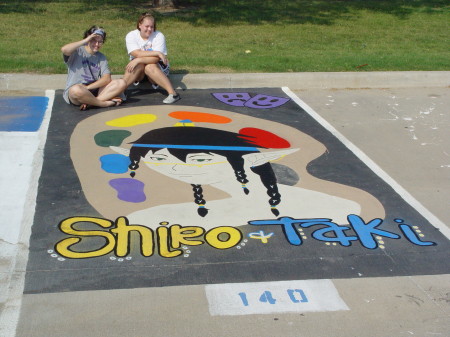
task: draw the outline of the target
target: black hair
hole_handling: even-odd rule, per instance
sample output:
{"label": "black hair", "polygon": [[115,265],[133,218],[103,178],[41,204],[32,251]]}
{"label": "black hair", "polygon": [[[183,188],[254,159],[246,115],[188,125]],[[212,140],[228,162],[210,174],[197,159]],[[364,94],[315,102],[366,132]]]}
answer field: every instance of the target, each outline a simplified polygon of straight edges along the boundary
{"label": "black hair", "polygon": [[[248,147],[256,147],[251,141],[239,134],[222,130],[198,127],[167,127],[149,131],[131,144],[151,144],[196,145],[221,146]],[[226,150],[182,149],[166,148],[170,153],[182,161],[185,161],[188,154],[195,153],[214,153],[220,155],[225,156],[233,169],[237,180],[241,183],[245,194],[250,194],[245,184],[249,182],[245,172],[243,155],[251,153],[259,152],[259,150],[237,151]],[[275,208],[281,201],[281,196],[278,191],[277,180],[270,162],[265,164],[250,168],[254,173],[258,174],[270,197],[269,202],[273,215],[279,216],[279,211]],[[131,162],[129,167],[132,171],[130,176],[134,177],[134,171],[139,168],[140,159],[145,157],[150,150],[155,151],[160,150],[162,147],[145,147],[131,146],[129,157]],[[192,184],[194,192],[195,203],[199,205],[198,214],[203,217],[209,212],[204,206],[206,202],[203,197],[203,191],[200,185]]]}

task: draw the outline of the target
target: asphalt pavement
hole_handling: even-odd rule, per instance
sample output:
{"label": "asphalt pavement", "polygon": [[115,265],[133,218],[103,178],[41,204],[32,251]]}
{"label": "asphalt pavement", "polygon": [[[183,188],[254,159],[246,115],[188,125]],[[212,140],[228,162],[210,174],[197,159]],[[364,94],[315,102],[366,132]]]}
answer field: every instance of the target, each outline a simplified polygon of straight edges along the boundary
{"label": "asphalt pavement", "polygon": [[[0,139],[3,178],[0,182],[2,220],[0,224],[0,335],[5,337],[58,336],[131,336],[184,336],[280,336],[337,337],[450,336],[450,274],[385,277],[365,277],[330,280],[348,309],[333,311],[320,310],[302,313],[280,313],[241,315],[213,315],[203,285],[51,293],[43,294],[23,294],[32,212],[29,208],[33,203],[36,195],[29,191],[36,188],[46,131],[44,122],[40,130],[31,134],[11,134],[2,132]],[[301,103],[363,155],[413,207],[429,219],[449,238],[450,216],[449,198],[450,188],[450,89],[450,72],[361,72],[355,73],[220,74],[177,74],[171,78],[178,91],[192,89],[225,88],[286,87],[298,97]],[[66,75],[0,74],[0,96],[45,96],[51,90],[64,89]],[[16,152],[5,151],[18,142],[29,143],[29,158],[10,163]],[[19,222],[7,217],[19,213],[23,214]],[[4,239],[10,230],[17,234],[14,239]],[[18,186],[19,196],[11,193],[12,186]],[[12,182],[18,177],[24,177],[22,183]],[[11,203],[11,194],[15,202]]]}

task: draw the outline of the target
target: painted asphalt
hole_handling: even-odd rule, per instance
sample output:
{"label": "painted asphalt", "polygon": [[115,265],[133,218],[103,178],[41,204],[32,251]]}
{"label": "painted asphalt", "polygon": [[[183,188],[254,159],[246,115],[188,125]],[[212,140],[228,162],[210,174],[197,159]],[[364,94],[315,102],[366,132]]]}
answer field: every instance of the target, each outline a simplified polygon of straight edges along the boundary
{"label": "painted asphalt", "polygon": [[[2,195],[7,195],[0,205],[3,220],[0,225],[2,263],[0,288],[2,308],[0,322],[2,336],[270,336],[445,336],[450,332],[450,274],[369,278],[333,279],[332,283],[348,309],[334,312],[278,313],[229,316],[212,313],[202,285],[185,286],[22,295],[32,217],[40,168],[47,121],[45,117],[39,131],[0,132],[2,172],[1,187]],[[424,213],[444,233],[448,233],[448,197],[450,189],[449,168],[450,138],[448,134],[449,119],[448,108],[450,101],[448,72],[413,73],[336,74],[323,74],[300,74],[274,75],[260,74],[200,75],[178,76],[177,88],[224,88],[288,86],[300,100],[376,165],[417,209]],[[45,89],[60,89],[63,85],[61,76],[38,77],[6,74],[2,76],[0,89],[3,96],[45,96]],[[20,86],[21,76],[25,76],[24,85]],[[47,92],[48,98],[52,101],[52,92]]]}

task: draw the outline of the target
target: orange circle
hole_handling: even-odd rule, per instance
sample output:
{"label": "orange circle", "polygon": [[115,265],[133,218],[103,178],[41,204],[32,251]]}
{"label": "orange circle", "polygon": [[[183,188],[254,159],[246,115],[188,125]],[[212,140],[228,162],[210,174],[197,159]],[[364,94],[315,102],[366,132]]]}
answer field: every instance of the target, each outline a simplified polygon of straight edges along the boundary
{"label": "orange circle", "polygon": [[187,119],[193,122],[203,122],[220,124],[224,124],[229,123],[232,121],[230,118],[219,115],[208,113],[199,112],[183,111],[176,111],[169,113],[169,116],[176,119],[181,120],[185,120]]}

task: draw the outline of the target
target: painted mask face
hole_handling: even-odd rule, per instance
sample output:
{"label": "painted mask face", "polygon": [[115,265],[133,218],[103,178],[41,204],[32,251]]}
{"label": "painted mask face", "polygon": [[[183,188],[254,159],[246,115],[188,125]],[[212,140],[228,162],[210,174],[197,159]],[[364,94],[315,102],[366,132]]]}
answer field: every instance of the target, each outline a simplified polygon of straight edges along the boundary
{"label": "painted mask face", "polygon": [[282,105],[289,101],[291,99],[286,98],[266,95],[262,94],[258,94],[249,100],[245,103],[245,106],[250,108],[263,109],[274,108]]}
{"label": "painted mask face", "polygon": [[217,99],[222,102],[229,105],[243,107],[245,104],[251,97],[248,93],[213,93],[212,95]]}
{"label": "painted mask face", "polygon": [[161,149],[153,153],[150,150],[142,160],[147,166],[153,170],[170,177],[190,184],[211,184],[219,182],[225,179],[234,179],[234,172],[226,157],[212,153],[192,153],[187,155],[185,163],[174,156],[166,149]]}

